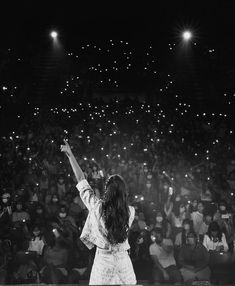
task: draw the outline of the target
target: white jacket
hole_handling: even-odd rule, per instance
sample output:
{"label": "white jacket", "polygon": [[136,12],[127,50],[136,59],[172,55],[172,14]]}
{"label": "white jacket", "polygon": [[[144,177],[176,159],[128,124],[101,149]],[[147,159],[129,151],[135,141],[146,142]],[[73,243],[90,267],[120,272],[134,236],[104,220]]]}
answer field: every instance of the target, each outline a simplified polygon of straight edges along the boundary
{"label": "white jacket", "polygon": [[[94,191],[92,189],[87,180],[83,179],[83,180],[79,182],[76,186],[80,193],[80,196],[83,202],[89,211],[87,218],[80,237],[81,241],[90,249],[94,247],[95,245],[100,248],[114,251],[129,250],[130,246],[127,239],[122,243],[117,244],[113,245],[108,241],[107,236],[107,232],[103,218],[101,218],[101,210],[102,200],[97,198]],[[135,212],[135,207],[129,206],[130,213],[129,222],[129,228],[134,220]]]}

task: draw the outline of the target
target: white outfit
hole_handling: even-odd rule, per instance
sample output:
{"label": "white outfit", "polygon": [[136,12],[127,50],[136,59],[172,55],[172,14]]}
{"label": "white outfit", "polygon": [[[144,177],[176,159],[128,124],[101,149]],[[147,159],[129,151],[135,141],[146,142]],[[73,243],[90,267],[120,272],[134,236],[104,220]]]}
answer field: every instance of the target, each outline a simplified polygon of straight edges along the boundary
{"label": "white outfit", "polygon": [[42,253],[44,246],[45,245],[43,240],[38,237],[34,238],[36,239],[30,241],[29,243],[29,247],[28,250],[31,251],[35,251],[40,255],[42,255]]}
{"label": "white outfit", "polygon": [[222,246],[224,247],[224,251],[227,252],[228,250],[228,245],[224,234],[223,232],[221,241],[213,242],[213,240],[211,240],[207,234],[204,237],[203,244],[209,252],[211,250],[216,250],[217,245],[218,246]]}
{"label": "white outfit", "polygon": [[162,243],[164,246],[168,246],[172,247],[172,251],[170,253],[168,252],[161,246],[156,243],[155,242],[150,245],[149,250],[150,255],[158,256],[157,257],[159,262],[163,268],[166,268],[172,265],[176,265],[176,262],[174,256],[173,247],[173,243],[171,239],[163,239]]}
{"label": "white outfit", "polygon": [[[97,245],[96,253],[90,277],[89,285],[103,285],[126,284],[136,284],[136,278],[130,257],[127,251],[130,247],[127,239],[122,243],[112,245],[107,239],[107,232],[103,218],[101,216],[101,212],[102,200],[98,199],[88,182],[84,179],[77,184],[77,189],[79,190],[81,199],[89,211],[80,239],[90,249]],[[134,207],[129,206],[130,213],[129,220],[129,228],[134,220],[135,211]]]}
{"label": "white outfit", "polygon": [[191,218],[193,222],[194,231],[195,231],[198,236],[199,234],[199,233],[201,226],[203,223],[203,214],[198,211],[193,212],[191,214]]}

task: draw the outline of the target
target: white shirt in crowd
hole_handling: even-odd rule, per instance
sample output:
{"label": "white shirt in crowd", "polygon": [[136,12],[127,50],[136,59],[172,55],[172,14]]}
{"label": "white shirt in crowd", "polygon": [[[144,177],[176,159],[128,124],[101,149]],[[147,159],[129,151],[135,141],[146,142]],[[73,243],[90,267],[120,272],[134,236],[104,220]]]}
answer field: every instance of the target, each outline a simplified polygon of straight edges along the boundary
{"label": "white shirt in crowd", "polygon": [[42,253],[44,245],[45,245],[43,240],[38,237],[34,238],[36,239],[30,241],[29,244],[29,246],[28,250],[31,251],[35,251],[40,255],[42,255]]}
{"label": "white shirt in crowd", "polygon": [[198,211],[193,212],[191,214],[191,218],[193,222],[193,226],[196,233],[198,236],[202,223],[203,225],[203,214]]}
{"label": "white shirt in crowd", "polygon": [[[154,255],[157,256],[159,263],[163,266],[161,267],[166,268],[170,266],[171,265],[176,265],[176,262],[174,256],[173,248],[171,252],[167,252],[163,247],[155,243],[154,243],[150,245],[149,249],[150,255]],[[173,243],[171,239],[163,239],[162,244],[166,246],[171,246],[173,247]]]}
{"label": "white shirt in crowd", "polygon": [[204,236],[203,245],[207,248],[208,252],[210,250],[216,250],[217,245],[218,246],[222,246],[224,247],[224,251],[227,252],[228,250],[228,246],[225,235],[223,232],[221,241],[213,242],[215,241],[211,240],[207,234]]}

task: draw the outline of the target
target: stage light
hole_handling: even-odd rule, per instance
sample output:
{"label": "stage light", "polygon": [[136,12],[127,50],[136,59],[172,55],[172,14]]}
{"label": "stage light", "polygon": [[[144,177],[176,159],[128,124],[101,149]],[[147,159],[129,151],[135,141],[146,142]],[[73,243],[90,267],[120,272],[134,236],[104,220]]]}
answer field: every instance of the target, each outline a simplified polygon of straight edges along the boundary
{"label": "stage light", "polygon": [[192,33],[190,31],[187,31],[183,32],[183,39],[186,41],[190,40],[192,37]]}
{"label": "stage light", "polygon": [[50,34],[53,39],[57,38],[58,34],[56,31],[52,31]]}

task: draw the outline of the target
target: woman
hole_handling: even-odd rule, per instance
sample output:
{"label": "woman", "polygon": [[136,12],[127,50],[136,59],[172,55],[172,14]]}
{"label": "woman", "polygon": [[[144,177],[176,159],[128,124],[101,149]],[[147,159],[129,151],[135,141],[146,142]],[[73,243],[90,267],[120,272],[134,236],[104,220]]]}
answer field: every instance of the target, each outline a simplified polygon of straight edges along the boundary
{"label": "woman", "polygon": [[174,205],[172,213],[172,218],[173,234],[176,235],[182,230],[183,222],[185,218],[186,220],[186,207],[184,203],[183,202],[179,202]]}
{"label": "woman", "polygon": [[202,202],[198,202],[197,209],[197,211],[193,211],[191,214],[191,218],[193,222],[193,226],[195,231],[198,237],[199,235],[199,231],[201,226],[203,222],[204,216],[203,217],[204,206]]}
{"label": "woman", "polygon": [[84,175],[74,156],[68,143],[64,139],[65,145],[61,145],[61,151],[65,153],[68,157],[72,168],[78,183],[77,187],[80,193],[81,198],[88,209],[89,213],[80,238],[86,245],[90,249],[97,245],[96,253],[90,277],[89,285],[132,284],[136,284],[136,279],[131,260],[127,251],[130,247],[128,241],[128,231],[134,218],[135,211],[134,207],[128,207],[127,200],[127,192],[125,184],[121,176],[118,175],[114,175],[108,178],[105,189],[104,199],[100,200],[95,196],[94,192],[86,180]]}
{"label": "woman", "polygon": [[155,228],[159,228],[163,230],[163,234],[164,238],[170,238],[172,233],[172,229],[170,224],[166,218],[164,218],[163,214],[160,210],[156,212],[156,221]]}
{"label": "woman", "polygon": [[187,235],[187,239],[185,244],[180,248],[178,260],[179,264],[181,268],[180,270],[183,277],[185,283],[191,283],[196,280],[203,281],[209,281],[211,273],[209,266],[209,254],[205,247],[197,240],[197,235],[194,231],[190,230]]}
{"label": "woman", "polygon": [[181,246],[186,244],[186,241],[187,235],[190,231],[194,231],[193,230],[192,222],[188,219],[184,219],[183,223],[183,227],[182,231],[177,234],[175,238],[175,242],[174,244],[176,248],[182,247]]}
{"label": "woman", "polygon": [[211,222],[208,229],[208,233],[204,236],[203,244],[207,249],[208,251],[227,252],[228,250],[228,246],[225,235],[221,230],[217,222],[216,221],[212,221],[214,222]]}
{"label": "woman", "polygon": [[34,225],[32,229],[31,240],[29,241],[29,245],[28,249],[29,251],[33,251],[37,253],[37,254],[41,256],[43,252],[44,244],[45,246],[43,235],[42,235],[40,227],[36,225]]}
{"label": "woman", "polygon": [[46,205],[46,213],[48,218],[52,218],[56,217],[56,216],[59,211],[60,207],[60,203],[59,198],[57,194],[53,194],[51,200],[51,202],[50,203]]}

